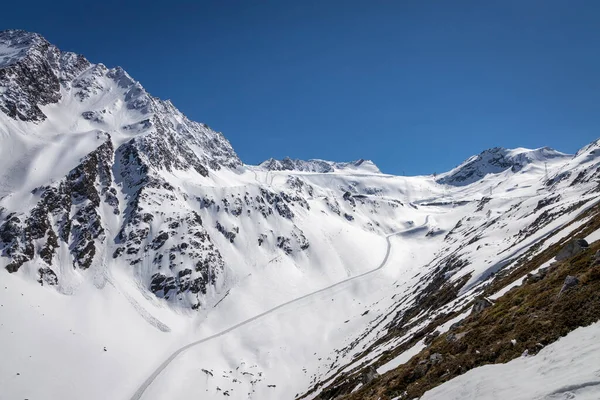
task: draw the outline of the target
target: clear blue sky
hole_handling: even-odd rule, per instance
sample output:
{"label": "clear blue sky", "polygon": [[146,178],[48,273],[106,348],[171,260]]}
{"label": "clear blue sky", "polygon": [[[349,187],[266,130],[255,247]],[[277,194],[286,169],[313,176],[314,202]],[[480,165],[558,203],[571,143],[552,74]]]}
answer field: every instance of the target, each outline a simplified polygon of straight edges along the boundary
{"label": "clear blue sky", "polygon": [[342,161],[363,158],[373,159],[384,172],[414,174],[446,171],[469,156],[489,147],[552,147],[571,153],[600,136],[600,1],[561,0],[439,1],[292,1],[234,0],[185,2],[148,0],[144,2],[82,1],[13,1],[2,3],[0,29],[17,28],[39,32],[62,49],[82,53],[93,62],[122,66],[154,96],[169,99],[188,116],[223,132],[246,163],[257,163],[269,157],[320,158]]}

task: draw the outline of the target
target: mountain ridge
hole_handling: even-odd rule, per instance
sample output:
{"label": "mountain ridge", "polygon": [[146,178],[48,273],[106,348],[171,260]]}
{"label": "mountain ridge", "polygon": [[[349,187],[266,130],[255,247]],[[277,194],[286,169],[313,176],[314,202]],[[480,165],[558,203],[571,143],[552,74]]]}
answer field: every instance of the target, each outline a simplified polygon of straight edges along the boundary
{"label": "mountain ridge", "polygon": [[483,178],[488,174],[497,174],[510,169],[512,173],[517,173],[530,164],[537,164],[549,162],[563,161],[573,157],[573,155],[565,154],[548,147],[543,147],[535,149],[518,148],[512,149],[508,149],[500,147],[496,147],[482,151],[480,154],[470,157],[458,166],[446,173],[440,175],[437,183],[459,186],[471,184]]}
{"label": "mountain ridge", "polygon": [[337,162],[320,159],[311,159],[307,160],[293,159],[286,157],[281,160],[271,158],[259,164],[258,166],[267,170],[274,171],[282,171],[287,170],[291,171],[308,172],[327,173],[342,170],[351,170],[362,171],[370,173],[381,173],[378,167],[370,160],[361,159],[349,162]]}

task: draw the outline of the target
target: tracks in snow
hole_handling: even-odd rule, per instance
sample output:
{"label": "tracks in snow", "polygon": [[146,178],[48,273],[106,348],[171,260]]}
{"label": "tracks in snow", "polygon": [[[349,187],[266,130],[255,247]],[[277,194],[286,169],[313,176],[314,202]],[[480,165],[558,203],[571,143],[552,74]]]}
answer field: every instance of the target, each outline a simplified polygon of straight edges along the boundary
{"label": "tracks in snow", "polygon": [[350,278],[345,279],[322,289],[315,291],[281,304],[273,308],[230,327],[220,332],[210,336],[188,344],[175,351],[161,364],[155,370],[137,390],[130,400],[140,400],[145,392],[166,367],[176,358],[182,353],[192,347],[196,346],[225,335],[230,332],[268,315],[280,309],[300,301],[318,294],[324,292],[374,273],[382,269],[387,263],[391,250],[391,246],[390,237],[401,234],[409,233],[415,230],[421,229],[427,225],[429,220],[429,216],[427,216],[425,223],[421,226],[408,229],[390,234],[385,237],[387,246],[385,255],[382,261],[376,268]]}

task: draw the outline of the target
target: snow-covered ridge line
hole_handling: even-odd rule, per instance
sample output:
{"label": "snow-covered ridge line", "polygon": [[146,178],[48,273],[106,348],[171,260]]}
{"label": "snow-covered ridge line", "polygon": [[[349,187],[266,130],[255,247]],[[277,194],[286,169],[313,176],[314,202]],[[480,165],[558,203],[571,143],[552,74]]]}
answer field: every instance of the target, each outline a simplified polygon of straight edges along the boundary
{"label": "snow-covered ridge line", "polygon": [[[0,31],[0,58],[7,61],[0,64],[0,86],[4,88],[0,94],[0,111],[18,121],[39,123],[47,120],[54,108],[67,108],[73,114],[67,117],[84,119],[95,128],[109,131],[118,146],[134,136],[146,136],[153,131],[163,136],[171,131],[177,133],[179,137],[168,145],[180,147],[180,153],[185,159],[185,165],[197,169],[198,160],[204,168],[217,169],[223,166],[234,169],[242,165],[235,151],[221,133],[213,131],[205,124],[191,121],[168,100],[164,101],[150,95],[139,82],[135,80],[121,67],[109,68],[102,64],[92,64],[83,56],[70,52],[63,52],[50,43],[39,34],[16,30]],[[171,162],[156,153],[157,149],[152,153],[170,168]],[[126,123],[121,116],[123,107],[130,111]],[[64,121],[51,121],[54,128]],[[163,147],[153,143],[152,147]]]}
{"label": "snow-covered ridge line", "polygon": [[482,151],[479,155],[472,156],[455,168],[448,172],[440,175],[437,180],[438,183],[456,186],[462,186],[474,183],[489,174],[497,174],[510,169],[511,173],[517,173],[532,165],[543,168],[547,167],[548,163],[552,164],[563,163],[574,156],[554,150],[548,147],[544,147],[536,149],[517,148],[513,149],[508,149],[498,147]]}
{"label": "snow-covered ridge line", "polygon": [[[178,291],[178,300],[187,306],[199,307],[199,300],[218,280],[224,266],[222,258],[202,224],[202,219],[187,203],[188,194],[170,184],[175,173],[186,174],[193,180],[211,180],[216,171],[227,170],[226,174],[238,174],[242,164],[229,142],[219,133],[202,124],[190,120],[168,101],[163,101],[148,94],[141,84],[119,67],[109,69],[102,64],[93,64],[80,55],[61,51],[37,34],[21,31],[0,31],[0,53],[5,61],[0,68],[0,195],[1,267],[16,274],[22,267],[44,284],[56,285],[60,291],[71,293],[86,278],[79,271],[106,267],[110,259],[125,260],[136,272],[141,284],[164,298],[176,297],[168,291]],[[167,239],[177,234],[177,228],[194,237],[180,246]],[[154,206],[171,202],[168,217],[163,210],[157,217]],[[154,252],[158,253],[149,265],[135,267]],[[167,264],[169,273],[157,272]],[[70,271],[63,265],[72,265],[75,271]],[[180,260],[175,264],[172,259],[179,256]],[[160,249],[166,243],[172,247]]]}
{"label": "snow-covered ridge line", "polygon": [[318,159],[300,160],[286,157],[281,160],[271,158],[259,164],[260,168],[271,171],[289,171],[312,172],[318,173],[341,172],[345,172],[350,173],[354,172],[375,173],[381,173],[378,167],[370,160],[361,159],[350,162],[336,162]]}

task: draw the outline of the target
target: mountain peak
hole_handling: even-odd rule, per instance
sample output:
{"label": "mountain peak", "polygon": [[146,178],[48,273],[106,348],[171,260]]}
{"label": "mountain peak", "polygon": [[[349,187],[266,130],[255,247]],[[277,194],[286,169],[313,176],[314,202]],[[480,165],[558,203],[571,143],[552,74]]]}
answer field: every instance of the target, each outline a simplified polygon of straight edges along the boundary
{"label": "mountain peak", "polygon": [[526,166],[533,163],[543,163],[552,160],[564,160],[572,156],[565,154],[548,147],[543,147],[535,149],[520,148],[508,149],[501,147],[495,147],[482,151],[480,154],[472,156],[455,168],[441,176],[436,182],[456,186],[464,186],[475,182],[487,175],[500,173],[509,169],[513,172],[519,172]]}
{"label": "mountain peak", "polygon": [[259,164],[260,167],[272,171],[281,171],[285,170],[306,172],[327,173],[343,170],[354,170],[358,172],[380,173],[379,168],[370,160],[361,159],[349,162],[336,162],[319,159],[312,159],[306,160],[292,159],[289,157],[285,157],[280,160],[271,158]]}
{"label": "mountain peak", "polygon": [[39,34],[22,30],[5,30],[0,32],[0,67],[8,66],[17,62],[21,59],[27,56],[30,49],[44,45],[50,45],[44,37]]}
{"label": "mountain peak", "polygon": [[16,29],[8,29],[0,31],[0,43],[5,43],[12,46],[22,46],[31,45],[42,42],[49,43],[41,34],[24,30]]}
{"label": "mountain peak", "polygon": [[[21,30],[8,30],[0,32],[0,112],[17,121],[39,124],[50,118],[53,124],[63,124],[62,114],[52,114],[57,110],[74,110],[69,113],[79,116],[81,120],[71,126],[85,125],[92,130],[111,131],[112,138],[119,144],[136,136],[143,153],[147,153],[149,163],[168,170],[176,166],[186,170],[192,167],[204,175],[208,173],[206,167],[216,170],[223,166],[236,169],[241,163],[230,144],[222,135],[188,119],[169,102],[152,97],[137,80],[132,77],[121,67],[108,68],[102,64],[92,64],[84,56],[70,52],[63,52],[38,34]],[[51,111],[43,106],[54,104]]]}

